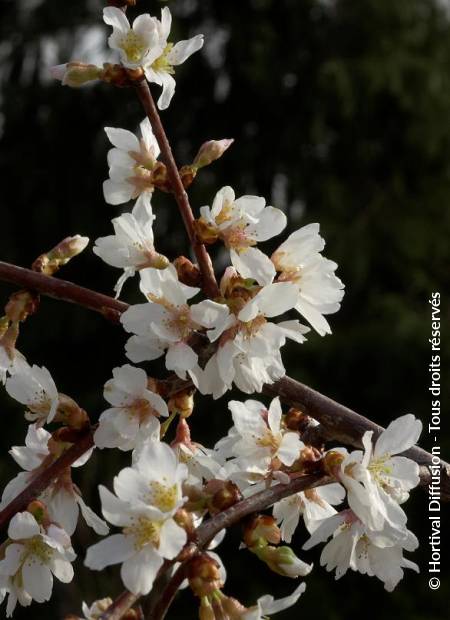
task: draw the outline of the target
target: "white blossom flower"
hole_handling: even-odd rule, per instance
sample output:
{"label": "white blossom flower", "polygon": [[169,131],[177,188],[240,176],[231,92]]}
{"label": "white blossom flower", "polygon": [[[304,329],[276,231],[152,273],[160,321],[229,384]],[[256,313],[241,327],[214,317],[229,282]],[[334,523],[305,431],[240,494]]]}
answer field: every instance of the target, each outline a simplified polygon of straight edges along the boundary
{"label": "white blossom flower", "polygon": [[358,450],[351,452],[342,462],[338,476],[341,483],[347,488],[349,505],[357,516],[371,529],[380,530],[386,520],[391,526],[403,529],[406,523],[406,515],[398,504],[403,502],[409,497],[409,491],[419,483],[419,467],[417,463],[405,457],[395,455],[410,448],[418,441],[422,428],[422,423],[411,414],[407,414],[393,421],[380,436],[372,449],[372,431],[366,431],[362,440],[366,452]]}
{"label": "white blossom flower", "polygon": [[58,393],[54,382],[48,370],[44,367],[40,368],[36,364],[31,367],[25,367],[7,379],[5,388],[8,394],[19,402],[27,406],[29,411],[24,415],[28,420],[35,421],[40,425],[52,421],[56,414],[59,401]]}
{"label": "white blossom flower", "polygon": [[9,541],[4,552],[4,557],[0,562],[0,576],[7,578],[9,598],[7,608],[7,616],[10,617],[18,601],[21,605],[28,606],[33,599],[39,602],[44,602],[50,599],[53,585],[53,576],[63,583],[68,583],[72,580],[74,573],[71,563],[76,557],[71,546],[69,537],[65,531],[53,524],[45,529],[39,525],[33,515],[27,512],[18,513],[11,519],[8,530]]}
{"label": "white blossom flower", "polygon": [[168,7],[164,7],[161,12],[161,20],[154,18],[158,35],[158,49],[163,51],[155,58],[152,61],[148,60],[143,64],[145,75],[148,81],[162,86],[162,93],[157,102],[159,109],[163,110],[168,107],[174,94],[176,84],[173,75],[175,71],[174,67],[183,63],[194,53],[202,48],[204,41],[202,33],[187,40],[180,41],[175,44],[168,42],[171,26],[172,17]]}
{"label": "white blossom flower", "polygon": [[337,267],[336,263],[325,258],[321,253],[325,245],[323,238],[319,235],[319,224],[310,224],[294,232],[279,247],[272,255],[271,259],[259,250],[252,253],[242,253],[232,262],[244,277],[250,277],[250,273],[259,273],[264,275],[266,284],[275,278],[275,273],[279,271],[278,282],[293,282],[297,286],[298,295],[295,308],[311,325],[321,336],[331,333],[331,329],[324,315],[335,313],[339,310],[341,301],[344,295],[344,286],[340,279],[334,273]]}
{"label": "white blossom flower", "polygon": [[162,442],[148,441],[141,450],[132,468],[124,468],[114,480],[114,489],[117,497],[104,487],[99,486],[103,513],[106,519],[113,524],[122,528],[122,533],[110,536],[88,549],[85,564],[91,569],[100,570],[109,565],[121,563],[121,574],[124,585],[135,594],[147,594],[151,589],[155,578],[164,559],[174,559],[182,549],[187,540],[186,532],[173,519],[174,514],[184,502],[181,485],[187,476],[187,470],[184,464],[180,464],[171,448]]}
{"label": "white blossom flower", "polygon": [[109,177],[103,184],[104,199],[108,204],[117,205],[139,197],[144,203],[151,216],[150,198],[154,188],[152,177],[152,172],[156,164],[160,151],[158,144],[151,127],[150,122],[147,118],[140,123],[141,139],[130,131],[119,128],[106,127],[105,131],[113,147],[108,153]]}
{"label": "white blossom flower", "polygon": [[150,202],[138,199],[131,213],[126,213],[112,220],[115,234],[97,239],[93,251],[108,264],[125,270],[115,286],[116,298],[120,295],[123,285],[128,278],[133,277],[136,272],[147,267],[162,268],[168,266],[168,260],[163,256],[157,253],[154,247],[154,239],[152,225],[155,218],[153,214]]}
{"label": "white blossom flower", "polygon": [[119,52],[121,63],[126,67],[133,69],[144,66],[147,63],[151,63],[163,52],[164,46],[161,47],[160,33],[158,31],[156,20],[148,14],[141,14],[134,20],[132,28],[125,14],[121,9],[114,7],[107,7],[103,9],[103,18],[106,24],[112,27],[113,31],[108,40],[110,48]]}
{"label": "white blossom flower", "polygon": [[265,595],[259,598],[256,605],[245,610],[240,617],[244,620],[263,620],[267,616],[277,613],[295,605],[301,595],[306,589],[306,583],[301,583],[294,591],[292,594],[286,597],[276,600],[270,595]]}
{"label": "white blossom flower", "polygon": [[325,541],[332,535],[333,537],[323,549],[321,554],[320,563],[329,571],[336,569],[336,579],[342,577],[350,567],[354,571],[371,576],[375,576],[383,582],[386,590],[390,592],[394,589],[403,576],[403,568],[409,568],[419,572],[418,565],[403,557],[403,550],[414,551],[418,545],[417,538],[409,530],[405,530],[405,534],[401,540],[391,537],[392,532],[388,528],[384,531],[378,532],[369,529],[361,522],[351,510],[346,510],[323,521],[302,548],[307,550],[319,543]]}
{"label": "white blossom flower", "polygon": [[200,222],[204,223],[212,233],[217,235],[230,250],[232,264],[243,277],[255,278],[259,282],[265,285],[273,281],[275,274],[275,269],[270,260],[264,261],[264,256],[260,250],[252,247],[277,235],[285,228],[287,222],[285,214],[280,210],[271,206],[267,206],[264,198],[256,196],[242,196],[236,200],[234,191],[230,186],[225,186],[216,194],[211,209],[208,205],[200,208],[201,215]]}
{"label": "white blossom flower", "polygon": [[279,281],[289,281],[297,284],[299,295],[295,308],[311,325],[322,336],[331,332],[330,326],[323,315],[332,314],[339,310],[341,301],[344,295],[344,286],[340,279],[334,273],[337,267],[336,263],[324,257],[320,253],[326,244],[319,234],[319,224],[311,224],[303,227],[290,235],[272,255],[272,261],[277,271],[280,272]]}
{"label": "white blossom flower", "polygon": [[[78,520],[80,511],[85,521],[96,533],[104,535],[108,533],[108,527],[105,522],[96,515],[88,505],[84,502],[79,490],[72,482],[70,468],[66,468],[45,490],[39,497],[45,503],[50,517],[53,521],[61,525],[70,536],[74,533]],[[32,423],[28,428],[24,446],[13,446],[9,453],[24,471],[20,473],[7,484],[3,492],[0,506],[1,510],[21,492],[22,492],[37,474],[52,463],[57,458],[58,454],[51,454],[48,445],[51,435],[45,430]],[[79,467],[85,464],[92,454],[92,450],[89,450],[73,463],[71,467]]]}
{"label": "white blossom flower", "polygon": [[249,463],[254,463],[267,471],[271,469],[278,470],[281,465],[290,466],[299,458],[301,450],[304,446],[296,432],[290,431],[282,427],[282,410],[278,396],[271,401],[268,411],[264,404],[254,400],[248,400],[244,402],[236,401],[230,401],[228,405],[231,412],[236,432],[231,435],[234,440],[229,447],[231,456],[244,458]]}
{"label": "white blossom flower", "polygon": [[149,437],[159,428],[158,416],[168,417],[169,413],[165,401],[157,394],[148,389],[148,379],[144,370],[127,364],[121,367],[113,369],[113,378],[105,384],[104,397],[113,406],[102,413],[99,420],[99,425],[94,434],[94,440],[96,445],[101,448],[112,448],[117,447],[123,450],[129,450],[135,448],[137,442]]}
{"label": "white blossom flower", "polygon": [[191,375],[201,393],[210,394],[216,399],[231,388],[233,382],[242,391],[246,393],[261,392],[264,384],[270,384],[284,376],[285,372],[281,357],[280,350],[288,338],[300,343],[306,341],[304,334],[310,330],[295,320],[286,321],[276,324],[266,320],[284,313],[294,306],[297,295],[296,287],[288,282],[270,284],[261,288],[255,296],[236,308],[232,322],[227,325],[220,337],[217,350],[207,363],[204,369],[196,368]]}
{"label": "white blossom flower", "polygon": [[320,521],[337,513],[333,506],[342,502],[345,496],[345,490],[338,482],[324,486],[297,493],[285,498],[274,504],[273,511],[273,515],[279,524],[282,538],[285,542],[290,542],[299,522],[300,516],[302,516],[308,532],[313,533],[318,526]]}
{"label": "white blossom flower", "polygon": [[179,282],[175,268],[171,265],[165,270],[145,269],[140,272],[141,279],[140,288],[150,302],[132,306],[122,314],[121,320],[126,331],[136,334],[128,340],[126,347],[127,355],[134,363],[156,359],[167,351],[165,361],[167,370],[174,370],[180,378],[185,379],[187,371],[193,371],[198,365],[198,356],[187,341],[196,330],[206,328],[211,341],[218,336],[229,321],[229,311],[225,305],[208,300],[189,306],[187,301],[197,293],[199,289],[187,286]]}

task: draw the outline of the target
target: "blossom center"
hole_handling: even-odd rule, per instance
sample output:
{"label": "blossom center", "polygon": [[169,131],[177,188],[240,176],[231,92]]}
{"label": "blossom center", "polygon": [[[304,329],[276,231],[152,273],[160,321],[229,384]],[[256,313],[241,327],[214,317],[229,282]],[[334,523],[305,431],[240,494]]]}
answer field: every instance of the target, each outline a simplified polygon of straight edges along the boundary
{"label": "blossom center", "polygon": [[131,30],[120,40],[119,46],[124,52],[126,56],[128,61],[133,62],[139,62],[144,54],[147,50],[147,46],[143,37],[139,35],[132,30]]}
{"label": "blossom center", "polygon": [[139,516],[133,525],[126,527],[123,531],[126,536],[132,536],[134,539],[134,546],[136,550],[139,550],[148,544],[158,547],[160,540],[160,531],[163,523],[157,521],[153,521],[147,517]]}
{"label": "blossom center", "polygon": [[168,512],[174,509],[177,503],[178,492],[177,491],[177,485],[166,486],[157,481],[153,481],[149,484],[152,494],[152,498],[151,503],[163,512]]}
{"label": "blossom center", "polygon": [[53,553],[53,549],[44,542],[40,536],[35,536],[24,542],[27,553],[27,559],[28,563],[33,563],[33,560],[29,556],[33,556],[39,560],[44,564],[47,564],[51,560]]}
{"label": "blossom center", "polygon": [[175,72],[173,67],[169,61],[167,57],[169,53],[173,47],[173,43],[168,43],[165,48],[161,56],[160,56],[154,61],[152,65],[152,69],[158,72],[165,72],[170,74],[174,74]]}
{"label": "blossom center", "polygon": [[137,399],[133,401],[133,402],[128,408],[131,415],[138,417],[141,423],[143,422],[152,416],[158,416],[158,413],[149,402],[147,399]]}

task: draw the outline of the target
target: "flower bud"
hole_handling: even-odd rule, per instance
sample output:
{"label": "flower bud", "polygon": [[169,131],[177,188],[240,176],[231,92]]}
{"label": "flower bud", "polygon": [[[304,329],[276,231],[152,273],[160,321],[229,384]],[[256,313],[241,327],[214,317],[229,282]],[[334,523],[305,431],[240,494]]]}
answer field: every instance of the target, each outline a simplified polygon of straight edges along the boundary
{"label": "flower bud", "polygon": [[192,414],[194,406],[194,388],[189,388],[177,393],[169,399],[168,404],[168,408],[171,413],[176,412],[183,418],[187,418]]}
{"label": "flower bud", "polygon": [[187,257],[183,256],[178,256],[173,262],[176,269],[179,281],[186,285],[196,287],[200,287],[202,279],[201,273],[199,267],[191,262]]}
{"label": "flower bud", "polygon": [[250,549],[256,546],[266,546],[268,543],[277,544],[281,541],[281,532],[277,525],[275,520],[272,516],[266,515],[257,515],[245,524],[243,539],[245,544]]}
{"label": "flower bud", "polygon": [[237,485],[231,481],[227,480],[228,481],[221,481],[221,487],[214,494],[208,502],[208,507],[211,514],[216,514],[229,508],[243,499],[242,494]]}
{"label": "flower bud", "polygon": [[7,304],[5,307],[5,314],[11,322],[22,322],[26,320],[28,316],[35,313],[39,304],[39,298],[36,294],[23,290],[12,294],[9,299]]}
{"label": "flower bud", "polygon": [[312,569],[312,565],[308,565],[297,557],[290,547],[286,546],[278,547],[266,546],[264,547],[258,547],[252,550],[258,558],[266,563],[271,570],[283,576],[294,578],[301,576],[306,576]]}
{"label": "flower bud", "polygon": [[174,516],[175,522],[187,532],[188,536],[194,534],[195,530],[194,522],[192,513],[182,508],[178,509]]}
{"label": "flower bud", "polygon": [[48,252],[41,255],[35,260],[32,266],[32,270],[48,275],[52,275],[58,271],[62,266],[66,264],[74,257],[81,253],[87,246],[90,238],[77,235],[71,237],[67,237]]}
{"label": "flower bud", "polygon": [[203,218],[194,221],[194,226],[197,237],[201,243],[208,244],[212,244],[216,242],[218,238],[218,234],[216,228],[206,222]]}
{"label": "flower bud", "polygon": [[344,459],[345,458],[343,454],[334,450],[329,450],[325,455],[323,459],[323,467],[325,472],[331,476],[338,477],[341,465]]}
{"label": "flower bud", "polygon": [[27,512],[31,513],[39,524],[45,524],[50,522],[49,517],[48,511],[46,505],[42,502],[38,500],[33,500],[27,507]]}
{"label": "flower bud", "polygon": [[58,393],[59,399],[57,413],[55,417],[55,421],[61,422],[69,426],[74,429],[83,429],[89,426],[89,418],[86,412],[70,397],[62,393]]}
{"label": "flower bud", "polygon": [[179,171],[180,177],[184,188],[187,189],[193,182],[195,178],[197,173],[197,169],[193,166],[189,165],[184,165]]}
{"label": "flower bud", "polygon": [[192,164],[195,168],[199,169],[208,165],[220,158],[223,154],[231,145],[234,141],[234,139],[223,139],[221,140],[211,140],[204,143],[200,148]]}
{"label": "flower bud", "polygon": [[205,552],[193,558],[189,563],[188,568],[188,575],[189,584],[194,594],[200,598],[206,596],[214,591],[219,589],[223,586],[223,582],[221,578],[219,563]]}
{"label": "flower bud", "polygon": [[289,430],[302,432],[308,425],[310,418],[300,410],[296,408],[292,407],[287,413],[284,420],[286,426]]}
{"label": "flower bud", "polygon": [[95,65],[82,63],[77,61],[73,61],[66,64],[57,65],[50,68],[50,73],[53,78],[62,82],[62,84],[72,87],[79,87],[89,82],[95,81],[100,79],[102,74],[103,69]]}

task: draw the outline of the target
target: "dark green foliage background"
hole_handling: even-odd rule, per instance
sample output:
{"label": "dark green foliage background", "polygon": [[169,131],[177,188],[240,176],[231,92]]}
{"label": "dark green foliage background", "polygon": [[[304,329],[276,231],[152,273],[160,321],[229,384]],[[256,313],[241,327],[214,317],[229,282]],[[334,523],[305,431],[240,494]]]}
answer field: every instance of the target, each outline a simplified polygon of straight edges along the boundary
{"label": "dark green foliage background", "polygon": [[[443,330],[447,326],[450,213],[450,23],[446,13],[430,0],[243,0],[239,2],[176,0],[169,2],[175,18],[173,40],[205,31],[210,50],[199,54],[177,71],[177,93],[163,119],[179,162],[188,163],[203,140],[233,136],[237,142],[221,161],[200,175],[190,193],[195,209],[210,202],[216,190],[228,183],[240,194],[257,193],[288,212],[292,229],[317,220],[327,241],[326,255],[336,261],[347,290],[341,312],[330,318],[334,335],[323,339],[313,333],[303,347],[286,347],[285,357],[288,373],[383,424],[403,413],[413,412],[427,424],[430,413],[428,378],[431,291],[441,291]],[[122,211],[103,202],[101,182],[107,175],[105,125],[135,129],[143,115],[132,92],[100,86],[75,91],[48,81],[43,42],[55,38],[59,45],[58,63],[71,59],[82,29],[101,23],[101,1],[63,2],[59,0],[2,0],[0,27],[1,132],[0,137],[0,259],[25,266],[68,234],[87,234],[92,240],[111,233],[110,218]],[[90,312],[44,298],[39,313],[24,325],[18,345],[31,362],[48,366],[60,390],[75,397],[96,419],[103,409],[102,388],[113,367],[124,363],[123,332]],[[378,581],[350,573],[338,584],[320,567],[318,550],[301,556],[316,564],[301,602],[280,618],[312,617],[333,620],[360,616],[435,620],[448,618],[448,571],[442,574],[442,588],[435,593],[428,590],[427,563],[429,557],[426,495],[417,491],[407,507],[412,529],[418,534],[422,546],[413,559],[421,565],[421,576],[409,572],[393,594],[386,593]],[[68,586],[55,586],[53,602],[18,611],[16,618],[57,618],[80,611],[80,602],[120,592],[117,566],[99,575],[85,570],[78,559],[76,580]],[[231,533],[222,553],[230,575],[225,590],[249,604],[265,591],[284,596],[295,584],[270,573],[239,547],[238,529]],[[156,195],[153,202],[157,217],[156,234],[159,250],[173,257],[189,251],[176,207],[166,196]],[[2,393],[0,399],[2,419],[0,483],[2,487],[18,470],[6,452],[12,444],[22,444],[26,427],[19,407]],[[74,476],[90,502],[98,509],[97,482],[109,485],[116,471],[128,462],[128,456],[102,451]],[[62,277],[109,293],[118,274],[88,251],[65,269]],[[205,399],[193,423],[197,438],[210,445],[231,425],[225,399],[215,402]],[[189,592],[179,596],[168,618],[196,618],[196,608]],[[80,524],[74,543],[80,554],[96,537]],[[443,393],[442,447],[449,458],[450,450],[446,407]],[[159,12],[161,2],[140,0],[141,11]],[[140,299],[130,283],[123,295],[130,302]],[[1,305],[14,288],[0,284]],[[443,564],[448,566],[448,537],[443,542]],[[449,369],[448,349],[443,348],[443,370]],[[299,529],[296,543],[299,550],[307,534]],[[429,448],[426,430],[420,443]]]}

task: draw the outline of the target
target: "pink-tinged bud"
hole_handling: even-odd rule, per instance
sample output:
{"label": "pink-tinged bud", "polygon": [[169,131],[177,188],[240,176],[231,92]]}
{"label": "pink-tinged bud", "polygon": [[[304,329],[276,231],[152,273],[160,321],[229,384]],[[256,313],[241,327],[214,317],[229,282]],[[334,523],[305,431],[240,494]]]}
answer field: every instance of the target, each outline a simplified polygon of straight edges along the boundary
{"label": "pink-tinged bud", "polygon": [[193,167],[199,169],[208,165],[220,158],[223,154],[231,145],[234,141],[234,139],[223,139],[221,140],[213,140],[205,142],[200,148],[193,162]]}
{"label": "pink-tinged bud", "polygon": [[268,515],[257,515],[245,524],[243,539],[247,547],[251,549],[256,546],[266,546],[268,543],[277,544],[281,541],[281,533],[274,518]]}
{"label": "pink-tinged bud", "polygon": [[66,64],[57,65],[50,68],[50,73],[53,78],[62,82],[62,84],[72,87],[79,87],[89,82],[99,80],[104,69],[95,65],[74,61]]}
{"label": "pink-tinged bud", "polygon": [[32,266],[33,270],[48,275],[52,275],[58,271],[60,267],[64,266],[66,264],[74,257],[80,254],[87,246],[90,238],[77,235],[71,237],[67,237],[48,252],[41,255],[35,260]]}

